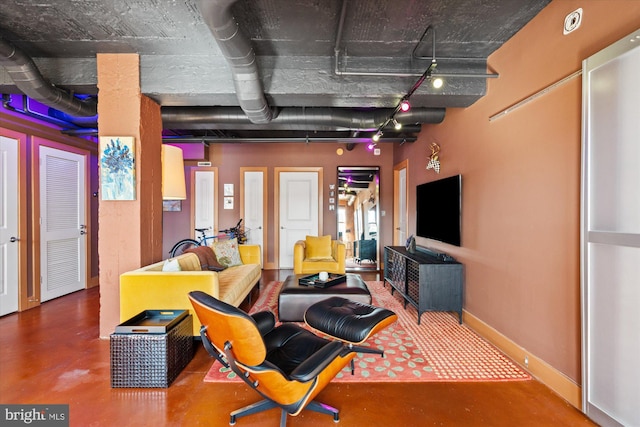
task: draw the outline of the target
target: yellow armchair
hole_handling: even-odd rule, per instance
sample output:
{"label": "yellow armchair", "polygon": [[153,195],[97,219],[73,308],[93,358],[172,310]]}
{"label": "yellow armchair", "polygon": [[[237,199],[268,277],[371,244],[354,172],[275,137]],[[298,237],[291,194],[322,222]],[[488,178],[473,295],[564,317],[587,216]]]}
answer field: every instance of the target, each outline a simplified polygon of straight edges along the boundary
{"label": "yellow armchair", "polygon": [[307,236],[305,240],[300,240],[295,243],[294,248],[294,274],[314,274],[323,271],[338,274],[345,274],[346,254],[346,248],[344,243],[336,240],[332,240],[330,235],[320,237],[312,236]]}

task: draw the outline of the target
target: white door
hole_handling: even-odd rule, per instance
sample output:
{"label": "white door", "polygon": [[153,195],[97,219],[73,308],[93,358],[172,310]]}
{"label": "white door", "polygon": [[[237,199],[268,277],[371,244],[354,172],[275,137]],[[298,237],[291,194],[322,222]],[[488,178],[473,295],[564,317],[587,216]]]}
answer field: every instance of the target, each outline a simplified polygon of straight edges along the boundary
{"label": "white door", "polygon": [[407,238],[407,225],[408,210],[407,205],[408,201],[407,194],[407,172],[406,161],[394,167],[394,186],[395,190],[394,223],[394,245],[404,246]]}
{"label": "white door", "polygon": [[0,136],[0,316],[14,312],[18,310],[18,267],[18,224],[18,140]]}
{"label": "white door", "polygon": [[[199,229],[206,229],[206,236],[213,236],[216,225],[215,206],[216,195],[215,190],[215,172],[210,170],[196,170],[194,173],[194,228]],[[197,233],[193,236],[196,238],[201,235]],[[210,244],[211,240],[206,243]]]}
{"label": "white door", "polygon": [[296,240],[304,240],[307,235],[317,236],[319,228],[319,207],[318,172],[280,172],[279,177],[279,263],[280,269],[293,269],[293,248]]}
{"label": "white door", "polygon": [[243,172],[243,210],[242,214],[247,237],[247,243],[259,245],[263,249],[264,241],[264,233],[265,227],[264,220],[264,203],[265,199],[264,190],[264,171],[255,171],[247,170]]}
{"label": "white door", "polygon": [[41,298],[42,302],[86,288],[86,253],[85,192],[85,156],[42,146],[40,150],[40,190],[41,286]]}

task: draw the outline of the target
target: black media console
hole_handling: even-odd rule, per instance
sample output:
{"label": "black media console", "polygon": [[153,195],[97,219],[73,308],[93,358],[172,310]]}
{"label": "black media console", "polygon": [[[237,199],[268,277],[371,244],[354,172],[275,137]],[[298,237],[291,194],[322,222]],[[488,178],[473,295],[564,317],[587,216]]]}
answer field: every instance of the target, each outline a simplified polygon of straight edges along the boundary
{"label": "black media console", "polygon": [[392,293],[396,290],[404,297],[405,305],[409,303],[416,307],[418,314],[418,324],[420,324],[420,316],[426,311],[453,311],[458,313],[460,323],[462,323],[463,283],[464,282],[463,265],[448,255],[429,251],[425,249],[419,248],[413,253],[408,252],[403,246],[386,246],[384,253],[384,278],[391,286]]}

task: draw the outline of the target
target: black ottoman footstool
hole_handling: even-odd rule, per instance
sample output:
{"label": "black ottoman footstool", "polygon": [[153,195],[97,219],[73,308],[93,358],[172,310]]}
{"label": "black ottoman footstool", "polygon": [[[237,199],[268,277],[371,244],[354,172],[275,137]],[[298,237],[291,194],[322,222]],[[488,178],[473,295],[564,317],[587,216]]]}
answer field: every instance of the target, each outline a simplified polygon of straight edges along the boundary
{"label": "black ottoman footstool", "polygon": [[[314,329],[348,344],[350,349],[357,352],[385,355],[383,350],[371,347],[357,345],[365,342],[368,338],[396,321],[398,317],[393,311],[383,308],[357,302],[338,297],[332,297],[309,306],[305,314],[305,323]],[[354,364],[352,359],[351,367],[352,375],[354,372]]]}
{"label": "black ottoman footstool", "polygon": [[371,295],[366,285],[360,275],[347,273],[346,281],[327,288],[317,288],[313,286],[299,285],[299,278],[307,275],[289,275],[283,284],[278,297],[278,317],[281,322],[300,322],[304,321],[304,313],[311,305],[331,297],[336,296],[350,300],[366,304],[371,304]]}

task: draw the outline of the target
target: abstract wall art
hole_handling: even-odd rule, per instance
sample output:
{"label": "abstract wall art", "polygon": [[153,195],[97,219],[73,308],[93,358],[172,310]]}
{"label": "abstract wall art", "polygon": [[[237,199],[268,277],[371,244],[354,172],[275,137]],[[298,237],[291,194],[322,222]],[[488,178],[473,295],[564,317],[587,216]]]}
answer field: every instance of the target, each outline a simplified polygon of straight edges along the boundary
{"label": "abstract wall art", "polygon": [[135,141],[134,137],[127,137],[119,136],[117,137],[100,137],[100,155],[99,159],[100,171],[100,184],[102,200],[136,200],[135,150]]}

